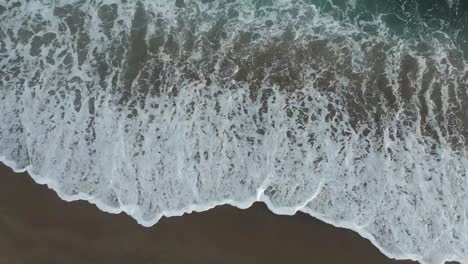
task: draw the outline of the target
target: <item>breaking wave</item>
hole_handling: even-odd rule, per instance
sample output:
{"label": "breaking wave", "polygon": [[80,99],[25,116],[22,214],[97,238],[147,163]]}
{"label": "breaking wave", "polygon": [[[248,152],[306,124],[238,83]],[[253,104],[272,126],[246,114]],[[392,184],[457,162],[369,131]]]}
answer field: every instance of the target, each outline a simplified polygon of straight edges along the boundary
{"label": "breaking wave", "polygon": [[115,213],[124,211],[145,226],[152,226],[163,216],[174,216],[193,211],[201,211],[226,203],[245,209],[256,201],[264,201],[274,213],[290,215],[300,210],[334,225],[355,230],[368,239],[389,257],[414,259],[429,264],[452,260],[468,262],[468,152],[468,7],[461,1],[390,1],[260,0],[247,1],[225,0],[176,0],[18,1],[0,0],[0,159],[18,172],[27,170],[36,182],[46,184],[66,200],[84,199],[96,204],[102,210]]}

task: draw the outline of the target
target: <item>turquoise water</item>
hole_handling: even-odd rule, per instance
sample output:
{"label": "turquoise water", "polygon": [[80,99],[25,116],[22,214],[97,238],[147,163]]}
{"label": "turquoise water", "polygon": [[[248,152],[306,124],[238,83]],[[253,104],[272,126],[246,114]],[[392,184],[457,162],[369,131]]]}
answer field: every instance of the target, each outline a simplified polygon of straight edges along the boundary
{"label": "turquoise water", "polygon": [[449,35],[454,44],[459,49],[464,52],[465,60],[468,46],[467,42],[468,36],[468,4],[466,1],[430,0],[398,0],[373,1],[357,0],[353,1],[341,0],[329,0],[318,1],[313,0],[304,2],[316,5],[324,12],[334,15],[335,18],[342,21],[348,21],[359,25],[363,22],[372,21],[379,17],[383,23],[387,26],[391,33],[403,38],[412,39],[419,41],[432,37],[432,34],[439,32]]}
{"label": "turquoise water", "polygon": [[468,161],[467,150],[468,128],[467,1],[288,1],[236,1],[232,0],[154,1],[107,0],[95,1],[0,1],[0,112],[0,159],[17,171],[27,170],[37,183],[46,184],[66,200],[84,199],[111,213],[126,212],[144,226],[155,225],[161,217],[206,210],[226,202],[244,209],[256,201],[263,201],[277,214],[292,214],[301,210],[336,226],[352,229],[368,239],[389,257],[414,259],[426,263],[441,263],[445,260],[467,261],[468,221]]}

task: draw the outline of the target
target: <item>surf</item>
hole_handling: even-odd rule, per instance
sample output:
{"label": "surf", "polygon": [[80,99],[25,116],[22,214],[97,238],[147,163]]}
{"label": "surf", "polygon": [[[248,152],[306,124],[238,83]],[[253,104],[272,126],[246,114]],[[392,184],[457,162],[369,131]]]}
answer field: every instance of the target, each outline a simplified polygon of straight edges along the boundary
{"label": "surf", "polygon": [[[80,1],[30,2],[0,2],[0,67],[2,74],[0,81],[0,157],[4,163],[17,171],[28,171],[37,183],[46,184],[65,200],[86,200],[111,213],[125,212],[144,226],[155,225],[162,216],[177,216],[194,211],[203,211],[224,203],[247,209],[255,201],[264,201],[274,213],[290,215],[302,211],[333,225],[352,229],[368,239],[388,257],[417,260],[423,263],[441,263],[445,260],[466,261],[467,173],[468,165],[466,152],[468,81],[463,2],[432,1],[433,10],[427,2],[409,1],[399,6],[365,1],[175,1],[105,1],[89,3]],[[425,11],[440,12],[438,19],[426,15]]]}

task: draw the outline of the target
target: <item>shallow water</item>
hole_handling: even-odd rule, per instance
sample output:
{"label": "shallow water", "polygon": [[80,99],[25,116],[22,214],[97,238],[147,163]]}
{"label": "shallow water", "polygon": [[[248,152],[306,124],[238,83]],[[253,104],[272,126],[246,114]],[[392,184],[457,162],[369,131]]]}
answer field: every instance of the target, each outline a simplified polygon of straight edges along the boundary
{"label": "shallow water", "polygon": [[334,225],[352,229],[368,239],[389,257],[414,259],[426,263],[441,263],[445,260],[466,260],[468,197],[466,141],[468,130],[467,3],[463,1],[229,1],[61,1],[0,1],[0,94],[2,117],[0,124],[0,155],[6,164],[18,171],[27,170],[36,182],[47,184],[66,200],[84,199],[96,204],[100,209],[115,213],[124,211],[145,226],[153,225],[162,217],[204,210],[227,203],[244,209],[256,201],[263,201],[276,214],[291,214],[302,211]]}

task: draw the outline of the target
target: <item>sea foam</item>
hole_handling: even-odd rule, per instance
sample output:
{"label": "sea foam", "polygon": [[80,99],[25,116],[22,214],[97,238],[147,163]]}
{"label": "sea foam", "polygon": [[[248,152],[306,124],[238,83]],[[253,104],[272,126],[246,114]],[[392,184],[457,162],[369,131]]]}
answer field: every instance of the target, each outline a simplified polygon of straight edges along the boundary
{"label": "sea foam", "polygon": [[[274,213],[290,215],[302,211],[333,225],[351,229],[368,239],[388,257],[438,264],[446,260],[468,261],[468,193],[466,139],[468,135],[468,64],[457,41],[457,32],[444,31],[447,25],[434,29],[421,20],[401,22],[401,14],[389,13],[374,14],[356,11],[365,1],[351,1],[347,4],[316,4],[312,1],[170,1],[7,1],[0,1],[0,111],[0,160],[17,171],[28,171],[37,183],[46,184],[67,201],[82,199],[95,204],[102,210],[115,213],[124,211],[144,226],[155,225],[162,216],[177,216],[194,211],[203,211],[224,203],[247,209],[254,201],[264,201]],[[460,5],[457,1],[446,2],[450,9]]]}

